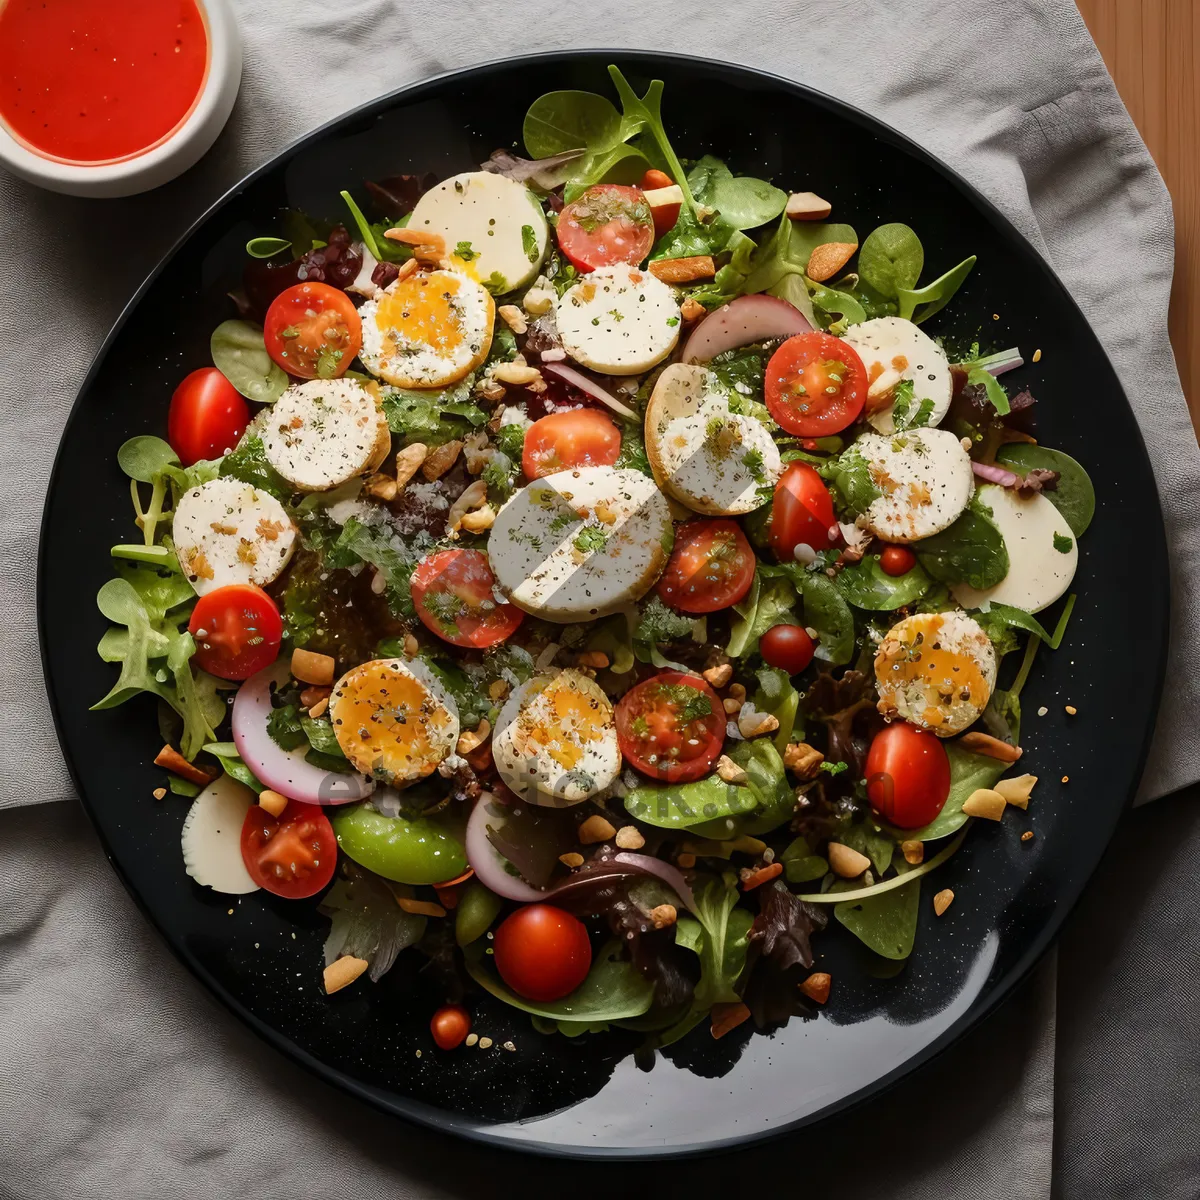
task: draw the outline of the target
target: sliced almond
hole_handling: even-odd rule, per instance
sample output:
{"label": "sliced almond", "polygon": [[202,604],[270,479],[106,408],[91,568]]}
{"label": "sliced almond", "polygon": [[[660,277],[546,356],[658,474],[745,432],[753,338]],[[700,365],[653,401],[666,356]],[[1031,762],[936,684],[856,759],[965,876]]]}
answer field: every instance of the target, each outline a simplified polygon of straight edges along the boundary
{"label": "sliced almond", "polygon": [[947,888],[940,891],[933,897],[933,905],[935,913],[939,917],[943,915],[955,898],[955,894],[952,889]]}
{"label": "sliced almond", "polygon": [[748,781],[748,776],[745,770],[726,755],[722,754],[716,764],[716,772],[723,781],[736,785],[745,785]]}
{"label": "sliced almond", "polygon": [[869,411],[874,411],[890,398],[896,387],[903,378],[900,372],[894,368],[889,367],[883,370],[871,383],[867,391],[867,406]]}
{"label": "sliced almond", "polygon": [[421,472],[426,480],[432,482],[442,477],[454,464],[462,450],[464,443],[460,440],[454,439],[435,448],[426,455],[421,465]]}
{"label": "sliced almond", "polygon": [[1005,797],[1000,793],[992,789],[976,789],[962,805],[962,811],[971,816],[991,820],[999,821],[1003,816],[1006,805]]}
{"label": "sliced almond", "polygon": [[401,491],[424,462],[429,452],[427,446],[422,443],[413,443],[397,452],[395,465],[397,490]]}
{"label": "sliced almond", "polygon": [[671,284],[689,283],[714,277],[716,268],[712,256],[703,255],[672,259],[661,259],[649,263],[649,272],[661,281]]}
{"label": "sliced almond", "polygon": [[583,856],[576,852],[568,852],[559,856],[559,861],[564,865],[572,869],[582,866],[585,860]]}
{"label": "sliced almond", "polygon": [[918,865],[923,862],[925,853],[924,843],[918,840],[910,840],[901,842],[901,850],[906,862],[911,865]]}
{"label": "sliced almond", "polygon": [[528,365],[515,362],[499,363],[493,370],[492,375],[494,379],[502,383],[517,386],[525,386],[542,381],[542,376],[539,369]]}
{"label": "sliced almond", "polygon": [[497,313],[513,333],[518,335],[526,333],[528,326],[525,314],[520,307],[511,304],[499,306]]}
{"label": "sliced almond", "polygon": [[584,845],[593,844],[613,839],[617,831],[614,826],[605,818],[599,814],[595,814],[584,821],[578,828],[577,835],[579,842]]}
{"label": "sliced almond", "polygon": [[785,211],[788,217],[794,220],[822,220],[828,217],[832,210],[831,203],[810,191],[791,194],[787,200]]}
{"label": "sliced almond", "polygon": [[369,968],[369,961],[352,956],[343,956],[327,966],[324,971],[324,986],[327,994],[332,994],[351,984]]}
{"label": "sliced almond", "polygon": [[815,281],[822,282],[832,278],[846,265],[858,248],[857,243],[847,243],[835,242],[819,245],[813,250],[809,260],[806,274]]}
{"label": "sliced almond", "polygon": [[827,848],[827,857],[829,865],[834,874],[846,879],[856,878],[864,873],[870,866],[870,858],[841,843],[829,842]]}
{"label": "sliced almond", "polygon": [[1037,782],[1038,777],[1031,774],[999,780],[994,789],[1009,803],[1023,810],[1027,810],[1032,790]]}
{"label": "sliced almond", "polygon": [[633,851],[641,849],[645,844],[645,838],[635,826],[627,825],[617,831],[615,837],[615,843],[620,849]]}
{"label": "sliced almond", "polygon": [[831,989],[831,974],[824,972],[815,972],[799,984],[800,991],[818,1004],[825,1004],[829,997]]}
{"label": "sliced almond", "polygon": [[728,684],[732,677],[733,669],[731,663],[725,663],[705,670],[702,674],[704,679],[714,688],[720,688]]}

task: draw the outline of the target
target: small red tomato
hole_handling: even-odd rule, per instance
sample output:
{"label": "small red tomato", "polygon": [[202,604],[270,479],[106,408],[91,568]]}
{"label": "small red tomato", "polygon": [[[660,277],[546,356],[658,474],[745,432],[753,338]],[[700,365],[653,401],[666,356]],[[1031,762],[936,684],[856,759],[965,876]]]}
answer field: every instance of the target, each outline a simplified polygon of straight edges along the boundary
{"label": "small red tomato", "polygon": [[951,782],[949,758],[941,740],[933,734],[903,722],[896,722],[875,735],[868,752],[865,766],[868,800],[889,821],[900,828],[913,829],[926,825],[940,813],[949,794]]}
{"label": "small red tomato", "polygon": [[452,1050],[463,1043],[471,1030],[471,1017],[462,1005],[451,1004],[439,1008],[432,1017],[430,1027],[433,1038],[438,1047],[443,1050]]}
{"label": "small red tomato", "polygon": [[807,544],[814,552],[829,549],[839,535],[832,498],[822,478],[811,465],[801,462],[793,462],[787,466],[775,488],[770,519],[769,534],[772,548],[781,562],[792,562],[796,545]]}
{"label": "small red tomato", "polygon": [[904,575],[916,565],[916,556],[908,547],[897,545],[888,545],[883,550],[880,556],[880,565],[885,574],[894,577]]}
{"label": "small red tomato", "polygon": [[278,818],[259,805],[251,805],[244,820],[240,842],[243,861],[253,881],[269,892],[287,899],[307,898],[322,890],[332,878],[337,859],[337,841],[330,822],[321,807],[291,799]]}
{"label": "small red tomato", "polygon": [[189,621],[189,630],[196,644],[194,658],[197,665],[212,675],[229,680],[244,680],[274,662],[280,647],[283,629],[281,616],[274,600],[263,589],[251,584],[230,584],[212,590],[199,599]]}
{"label": "small red tomato", "polygon": [[493,944],[496,967],[505,983],[525,999],[544,1002],[560,999],[575,990],[587,976],[591,963],[591,947],[586,928],[579,919],[551,905],[536,903],[522,907],[508,917],[496,931]]}
{"label": "small red tomato", "polygon": [[639,185],[643,191],[654,190],[672,186],[674,182],[668,174],[655,168],[650,168],[645,173]]}
{"label": "small red tomato", "polygon": [[753,584],[756,559],[751,545],[735,521],[724,519],[693,519],[676,527],[673,550],[656,589],[662,600],[676,610],[691,614],[706,614],[731,606],[744,598]]}
{"label": "small red tomato", "polygon": [[276,363],[291,375],[303,379],[340,377],[346,372],[362,347],[362,323],[353,302],[344,291],[321,282],[305,282],[293,286],[280,293],[271,303],[264,320],[264,341],[267,352]]}
{"label": "small red tomato", "polygon": [[555,228],[560,250],[580,272],[587,273],[600,268],[622,263],[637,265],[649,255],[655,239],[655,225],[649,205],[640,189],[619,184],[598,184],[588,188],[561,211]]}
{"label": "small red tomato", "polygon": [[194,370],[184,378],[173,393],[168,414],[168,440],[183,466],[190,466],[199,460],[217,458],[236,445],[249,423],[250,417],[247,402],[216,367]]}
{"label": "small red tomato", "polygon": [[816,646],[804,627],[782,623],[769,629],[761,637],[759,647],[764,660],[771,666],[783,670],[792,676],[801,672],[812,662]]}

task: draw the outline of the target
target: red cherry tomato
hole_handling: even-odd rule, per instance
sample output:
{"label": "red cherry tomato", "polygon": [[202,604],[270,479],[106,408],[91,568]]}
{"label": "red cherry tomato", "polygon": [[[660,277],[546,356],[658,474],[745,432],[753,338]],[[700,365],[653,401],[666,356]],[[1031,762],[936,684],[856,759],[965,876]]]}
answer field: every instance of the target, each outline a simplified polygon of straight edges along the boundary
{"label": "red cherry tomato", "polygon": [[765,400],[772,417],[788,432],[803,437],[821,437],[842,431],[857,419],[865,403],[868,384],[866,369],[856,351],[847,343],[826,333],[811,331],[788,338],[770,358],[765,375]]}
{"label": "red cherry tomato", "polygon": [[949,793],[951,780],[949,759],[942,741],[933,734],[899,721],[889,726],[876,735],[868,751],[865,767],[868,797],[872,805],[889,821],[900,828],[911,829],[926,825],[940,813]]}
{"label": "red cherry tomato", "polygon": [[887,575],[895,577],[904,575],[916,565],[916,557],[912,550],[904,546],[896,545],[888,545],[882,551],[880,557],[880,566]]}
{"label": "red cherry tomato", "polygon": [[290,900],[310,897],[325,887],[332,878],[337,856],[337,842],[329,819],[319,806],[290,800],[278,819],[257,804],[251,807],[245,818],[241,835],[241,850],[243,859],[251,878],[265,890]]}
{"label": "red cherry tomato", "polygon": [[770,539],[773,550],[780,561],[789,562],[793,560],[796,545],[806,544],[817,552],[831,547],[837,535],[837,524],[832,499],[824,482],[814,468],[806,463],[795,462],[788,465],[775,488],[770,521]]}
{"label": "red cherry tomato", "polygon": [[282,637],[282,620],[276,603],[264,590],[252,584],[232,584],[217,588],[199,598],[189,621],[189,630],[196,644],[194,659],[198,666],[212,675],[229,680],[244,680],[273,663],[277,657]]}
{"label": "red cherry tomato", "polygon": [[493,945],[496,967],[505,983],[525,999],[544,1002],[560,999],[576,989],[586,977],[590,968],[592,953],[586,928],[579,919],[551,905],[539,903],[523,906],[510,915],[496,930]]}
{"label": "red cherry tomato", "polygon": [[669,782],[688,782],[707,775],[720,756],[723,746],[726,719],[720,698],[702,678],[681,672],[667,671],[638,683],[623,696],[616,707],[615,716],[619,746],[626,761],[643,774]]}
{"label": "red cherry tomato", "polygon": [[431,1033],[436,1044],[441,1050],[451,1050],[462,1044],[470,1032],[472,1018],[462,1005],[445,1005],[436,1011],[431,1020]]}
{"label": "red cherry tomato", "polygon": [[339,289],[319,282],[297,284],[280,293],[268,308],[264,323],[265,346],[272,359],[290,375],[305,379],[339,377],[347,371],[362,347],[362,327],[359,315],[348,295]]}
{"label": "red cherry tomato", "polygon": [[498,601],[494,595],[495,581],[487,555],[483,551],[472,549],[451,549],[435,553],[421,560],[411,578],[412,597],[420,620],[430,631],[451,644],[483,650],[507,639],[520,626],[524,613],[514,605]]}
{"label": "red cherry tomato", "polygon": [[183,466],[190,466],[200,460],[217,458],[236,445],[249,423],[250,415],[246,401],[218,369],[210,367],[196,370],[187,375],[173,393],[168,414],[168,440]]}
{"label": "red cherry tomato", "polygon": [[677,528],[673,550],[657,586],[657,592],[664,603],[681,612],[700,614],[718,611],[738,602],[746,595],[752,585],[756,561],[752,547],[741,529],[734,521],[726,519],[700,519],[686,522]]}
{"label": "red cherry tomato", "polygon": [[526,432],[522,457],[522,470],[526,477],[531,479],[576,467],[613,465],[619,456],[621,447],[621,435],[611,418],[597,409],[582,408],[548,415],[534,422]]}
{"label": "red cherry tomato", "polygon": [[759,649],[767,664],[795,675],[806,669],[814,657],[815,643],[803,626],[781,624],[768,629],[760,638]]}
{"label": "red cherry tomato", "polygon": [[642,191],[654,190],[672,186],[674,182],[668,174],[655,168],[650,168],[645,173],[640,183]]}
{"label": "red cherry tomato", "polygon": [[580,272],[586,273],[599,268],[621,263],[635,265],[644,260],[652,248],[655,236],[653,216],[641,190],[636,187],[612,184],[600,184],[588,188],[559,214],[556,230],[559,246],[563,253]]}

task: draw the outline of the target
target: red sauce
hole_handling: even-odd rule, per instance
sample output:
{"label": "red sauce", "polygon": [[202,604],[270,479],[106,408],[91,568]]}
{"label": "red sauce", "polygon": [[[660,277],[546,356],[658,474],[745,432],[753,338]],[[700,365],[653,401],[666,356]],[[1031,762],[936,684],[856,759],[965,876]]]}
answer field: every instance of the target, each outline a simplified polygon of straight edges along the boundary
{"label": "red sauce", "polygon": [[195,0],[75,0],[0,0],[0,45],[4,59],[0,74],[0,120],[14,137],[36,153],[62,161],[94,164],[135,157],[167,139],[190,114],[203,88],[209,61],[209,41],[204,16]]}

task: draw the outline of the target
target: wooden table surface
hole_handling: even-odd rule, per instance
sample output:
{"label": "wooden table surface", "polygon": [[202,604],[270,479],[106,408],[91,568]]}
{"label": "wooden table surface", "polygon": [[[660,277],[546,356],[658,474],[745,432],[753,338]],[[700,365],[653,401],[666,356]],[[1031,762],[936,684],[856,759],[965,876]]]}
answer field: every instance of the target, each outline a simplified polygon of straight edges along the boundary
{"label": "wooden table surface", "polygon": [[1175,277],[1170,310],[1171,340],[1194,424],[1200,432],[1200,88],[1193,77],[1200,43],[1200,0],[1078,0],[1079,8],[1116,83],[1117,88],[1162,174],[1173,199],[1176,229]]}

